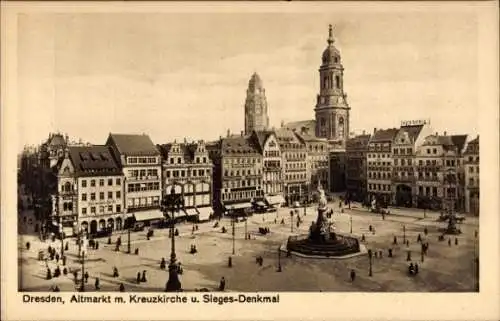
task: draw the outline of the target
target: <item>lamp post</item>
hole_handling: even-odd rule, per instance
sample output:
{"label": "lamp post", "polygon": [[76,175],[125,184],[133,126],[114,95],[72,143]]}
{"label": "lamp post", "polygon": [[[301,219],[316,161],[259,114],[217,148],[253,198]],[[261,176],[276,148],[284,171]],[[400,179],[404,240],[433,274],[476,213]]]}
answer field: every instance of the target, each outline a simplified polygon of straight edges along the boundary
{"label": "lamp post", "polygon": [[235,255],[235,221],[234,210],[235,209],[231,208],[231,214],[232,232],[232,254]]}
{"label": "lamp post", "polygon": [[371,249],[368,250],[369,262],[369,276],[371,277],[373,275],[372,270],[372,256],[373,254]]}
{"label": "lamp post", "polygon": [[130,220],[129,223],[127,226],[127,253],[130,254],[131,252],[131,246],[130,233],[131,235],[130,226]]}
{"label": "lamp post", "polygon": [[350,214],[350,234],[354,233],[353,232],[352,226],[353,228],[352,223],[352,214]]}
{"label": "lamp post", "polygon": [[162,210],[165,216],[167,216],[169,209],[172,215],[171,222],[170,230],[171,228],[171,250],[169,268],[169,277],[167,282],[165,292],[177,292],[182,289],[180,281],[178,275],[178,268],[176,264],[175,241],[175,212],[177,212],[184,207],[184,200],[183,196],[179,194],[175,194],[175,190],[172,188],[170,195],[165,195],[162,201]]}
{"label": "lamp post", "polygon": [[281,272],[282,271],[281,260],[281,253],[280,246],[278,246],[278,272]]}
{"label": "lamp post", "polygon": [[62,222],[62,218],[60,215],[59,226],[59,234],[61,242],[61,257],[64,256],[64,241],[63,237]]}
{"label": "lamp post", "polygon": [[406,233],[405,235],[406,231],[406,228],[404,224],[403,225],[403,243],[406,243]]}
{"label": "lamp post", "polygon": [[293,219],[294,211],[292,210],[290,211],[291,223],[291,233],[293,233]]}
{"label": "lamp post", "polygon": [[246,216],[245,219],[245,240],[249,239],[248,238],[247,227],[248,216]]}
{"label": "lamp post", "polygon": [[81,281],[80,292],[85,292],[85,285],[84,281],[85,277],[84,278],[85,268],[84,264],[85,260],[85,251],[83,251],[82,254],[82,272]]}

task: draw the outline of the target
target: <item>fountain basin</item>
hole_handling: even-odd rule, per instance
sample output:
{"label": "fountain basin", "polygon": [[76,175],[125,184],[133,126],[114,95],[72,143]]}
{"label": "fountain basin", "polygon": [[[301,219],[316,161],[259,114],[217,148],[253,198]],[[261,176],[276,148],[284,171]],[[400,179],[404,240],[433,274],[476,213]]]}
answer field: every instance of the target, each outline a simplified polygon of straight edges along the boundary
{"label": "fountain basin", "polygon": [[348,258],[366,253],[366,249],[364,245],[360,244],[359,240],[353,236],[336,233],[330,233],[330,237],[327,240],[320,242],[313,240],[308,235],[304,234],[305,235],[290,236],[286,244],[286,251],[290,251],[292,253],[302,257],[319,258]]}

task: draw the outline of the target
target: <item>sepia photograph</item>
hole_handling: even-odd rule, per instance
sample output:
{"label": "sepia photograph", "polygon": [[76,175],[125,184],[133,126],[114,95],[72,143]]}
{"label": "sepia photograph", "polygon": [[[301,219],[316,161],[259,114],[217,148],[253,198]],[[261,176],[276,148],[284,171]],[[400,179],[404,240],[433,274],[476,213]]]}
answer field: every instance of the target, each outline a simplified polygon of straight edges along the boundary
{"label": "sepia photograph", "polygon": [[[16,177],[6,183],[2,177],[2,221],[9,215],[9,252],[1,257],[18,265],[7,278],[21,296],[16,306],[45,302],[79,305],[79,309],[118,301],[110,295],[127,294],[127,303],[184,302],[181,293],[199,293],[199,304],[216,306],[228,303],[283,305],[288,292],[305,296],[317,294],[372,295],[379,293],[459,293],[479,296],[487,284],[499,277],[485,278],[483,263],[498,273],[498,133],[495,82],[483,87],[485,64],[493,61],[482,46],[495,37],[494,0],[476,8],[458,4],[434,6],[396,5],[384,10],[370,6],[313,5],[276,7],[253,6],[247,11],[235,5],[191,5],[182,8],[159,3],[132,10],[100,10],[63,6],[48,7],[35,3],[13,14],[6,32],[10,53],[16,78],[8,78],[7,91],[16,104],[2,102],[3,118],[10,117],[8,138],[2,131],[2,159],[7,142],[10,157],[17,163]],[[6,199],[5,186],[13,190]]]}

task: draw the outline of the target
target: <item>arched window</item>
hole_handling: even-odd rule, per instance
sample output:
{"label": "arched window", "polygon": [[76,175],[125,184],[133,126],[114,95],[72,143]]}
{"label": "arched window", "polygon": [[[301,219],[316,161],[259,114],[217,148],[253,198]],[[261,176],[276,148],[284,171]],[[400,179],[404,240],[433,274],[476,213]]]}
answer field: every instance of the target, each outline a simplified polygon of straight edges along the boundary
{"label": "arched window", "polygon": [[337,74],[335,77],[336,86],[338,90],[339,89],[341,88],[340,83],[340,78]]}
{"label": "arched window", "polygon": [[339,124],[338,129],[338,134],[339,138],[343,138],[344,136],[344,121],[343,117],[340,117],[338,123]]}

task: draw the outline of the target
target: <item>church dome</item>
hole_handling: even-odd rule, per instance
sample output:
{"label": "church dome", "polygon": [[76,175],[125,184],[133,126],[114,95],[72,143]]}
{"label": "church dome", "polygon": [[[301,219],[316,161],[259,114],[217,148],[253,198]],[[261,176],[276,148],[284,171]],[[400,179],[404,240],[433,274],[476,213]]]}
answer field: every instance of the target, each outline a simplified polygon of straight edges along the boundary
{"label": "church dome", "polygon": [[330,25],[329,28],[329,37],[327,41],[328,45],[328,46],[324,51],[322,55],[322,63],[325,64],[333,64],[340,63],[340,53],[338,49],[333,45],[334,41],[333,36],[332,25]]}

